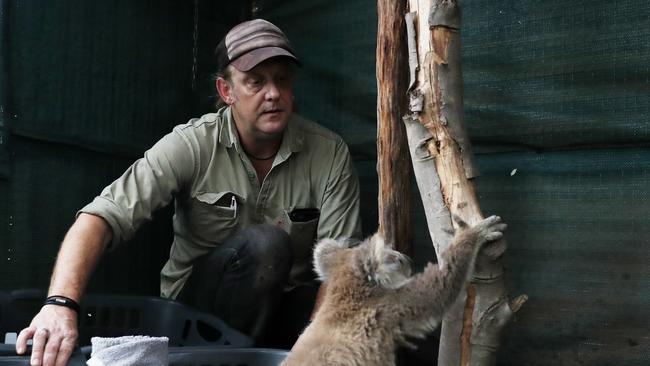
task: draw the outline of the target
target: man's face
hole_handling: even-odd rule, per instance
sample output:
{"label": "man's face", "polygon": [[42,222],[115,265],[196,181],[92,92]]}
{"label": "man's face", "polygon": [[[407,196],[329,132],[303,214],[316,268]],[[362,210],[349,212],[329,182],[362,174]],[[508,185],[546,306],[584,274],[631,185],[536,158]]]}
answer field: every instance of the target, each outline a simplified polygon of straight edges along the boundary
{"label": "man's face", "polygon": [[294,67],[291,61],[281,58],[272,58],[261,63],[249,71],[243,72],[231,67],[231,78],[230,82],[223,80],[222,85],[217,84],[220,93],[231,107],[234,118],[240,135],[247,139],[261,140],[274,139],[281,136],[286,127],[293,108],[293,91]]}

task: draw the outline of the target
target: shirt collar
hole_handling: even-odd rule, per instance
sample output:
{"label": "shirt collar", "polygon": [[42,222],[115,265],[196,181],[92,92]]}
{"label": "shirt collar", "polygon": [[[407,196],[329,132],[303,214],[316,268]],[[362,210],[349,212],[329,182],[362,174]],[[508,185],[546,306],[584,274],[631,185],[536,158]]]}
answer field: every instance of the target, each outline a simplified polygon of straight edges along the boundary
{"label": "shirt collar", "polygon": [[304,134],[301,128],[299,118],[296,114],[291,114],[288,125],[283,135],[283,141],[279,151],[280,155],[286,155],[287,158],[289,154],[301,151],[303,147],[304,141]]}
{"label": "shirt collar", "polygon": [[229,148],[233,146],[233,144],[238,144],[238,137],[236,129],[232,115],[230,107],[222,107],[217,113],[223,121],[221,127],[219,131],[219,136],[218,141],[223,145]]}

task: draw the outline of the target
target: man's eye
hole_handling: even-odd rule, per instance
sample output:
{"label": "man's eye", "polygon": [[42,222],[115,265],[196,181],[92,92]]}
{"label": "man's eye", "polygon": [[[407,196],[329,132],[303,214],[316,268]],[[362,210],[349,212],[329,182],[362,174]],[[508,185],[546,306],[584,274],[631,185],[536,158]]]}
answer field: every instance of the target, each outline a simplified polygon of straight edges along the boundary
{"label": "man's eye", "polygon": [[247,84],[251,87],[258,87],[262,85],[262,80],[260,79],[248,79]]}
{"label": "man's eye", "polygon": [[290,82],[291,78],[288,76],[284,75],[277,78],[277,83],[283,85],[285,85]]}

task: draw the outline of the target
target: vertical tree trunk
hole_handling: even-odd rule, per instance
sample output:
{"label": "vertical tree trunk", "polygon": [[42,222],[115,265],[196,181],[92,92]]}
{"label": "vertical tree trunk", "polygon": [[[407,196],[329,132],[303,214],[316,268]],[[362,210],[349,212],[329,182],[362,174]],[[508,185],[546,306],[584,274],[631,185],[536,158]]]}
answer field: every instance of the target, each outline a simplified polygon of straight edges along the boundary
{"label": "vertical tree trunk", "polygon": [[376,56],[376,65],[378,100],[377,121],[378,125],[377,148],[377,167],[379,179],[379,229],[385,239],[400,251],[410,254],[409,233],[410,215],[410,162],[406,140],[406,132],[401,120],[406,108],[406,81],[404,77],[407,72],[406,36],[403,15],[406,11],[406,0],[378,0],[378,30]]}
{"label": "vertical tree trunk", "polygon": [[[471,146],[465,132],[462,99],[462,78],[460,66],[460,10],[456,0],[409,0],[411,13],[407,16],[411,73],[409,112],[404,118],[416,176],[422,197],[430,233],[440,262],[440,255],[450,243],[450,236],[447,232],[451,226],[450,213],[456,214],[472,225],[483,218],[471,179],[478,175],[472,160]],[[494,365],[501,330],[526,299],[524,295],[511,304],[507,300],[503,280],[503,269],[500,258],[505,248],[504,240],[485,249],[479,259],[473,280],[466,291],[450,309],[443,320],[438,366]]]}

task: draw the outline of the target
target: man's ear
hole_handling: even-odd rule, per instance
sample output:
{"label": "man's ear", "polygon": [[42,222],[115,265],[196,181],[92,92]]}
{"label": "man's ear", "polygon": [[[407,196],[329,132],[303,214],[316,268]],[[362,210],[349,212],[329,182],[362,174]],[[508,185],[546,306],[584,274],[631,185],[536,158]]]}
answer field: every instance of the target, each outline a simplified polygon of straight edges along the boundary
{"label": "man's ear", "polygon": [[233,95],[232,84],[226,80],[222,77],[218,77],[216,81],[216,88],[221,98],[226,104],[231,105],[234,101]]}

